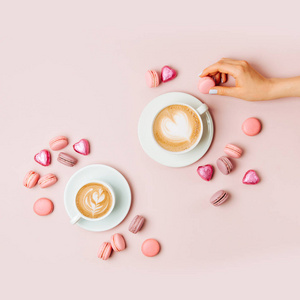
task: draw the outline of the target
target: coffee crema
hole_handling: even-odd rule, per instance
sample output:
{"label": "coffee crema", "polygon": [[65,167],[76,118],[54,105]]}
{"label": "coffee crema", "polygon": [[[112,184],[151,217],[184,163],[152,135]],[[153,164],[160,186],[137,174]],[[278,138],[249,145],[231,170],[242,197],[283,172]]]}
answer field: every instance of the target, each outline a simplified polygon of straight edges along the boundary
{"label": "coffee crema", "polygon": [[113,204],[113,199],[112,195],[110,191],[107,187],[102,184],[98,183],[88,183],[81,188],[78,192],[76,196],[76,205],[79,211],[85,216],[89,218],[99,218],[105,216],[110,210]]}
{"label": "coffee crema", "polygon": [[201,123],[198,114],[193,110],[187,106],[178,104],[174,104],[167,107],[160,111],[156,117],[153,124],[153,131],[154,137],[158,144],[163,148],[169,151],[176,152],[180,152],[188,149],[194,145],[197,141],[201,132]]}

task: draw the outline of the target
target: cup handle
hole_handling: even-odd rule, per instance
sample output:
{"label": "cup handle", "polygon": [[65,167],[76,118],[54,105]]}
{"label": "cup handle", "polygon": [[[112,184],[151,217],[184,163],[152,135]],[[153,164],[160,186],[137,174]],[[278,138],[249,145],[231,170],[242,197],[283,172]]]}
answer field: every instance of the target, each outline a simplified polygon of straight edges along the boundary
{"label": "cup handle", "polygon": [[81,216],[82,215],[77,214],[79,215],[77,215],[70,220],[70,222],[71,224],[75,224],[80,220]]}
{"label": "cup handle", "polygon": [[207,105],[203,103],[204,104],[202,104],[196,109],[200,115],[204,114],[208,109],[208,106]]}

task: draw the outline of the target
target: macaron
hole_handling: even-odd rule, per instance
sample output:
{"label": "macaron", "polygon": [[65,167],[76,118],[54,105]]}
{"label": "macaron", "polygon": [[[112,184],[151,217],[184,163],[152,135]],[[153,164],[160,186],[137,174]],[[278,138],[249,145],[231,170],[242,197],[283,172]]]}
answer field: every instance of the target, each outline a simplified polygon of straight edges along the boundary
{"label": "macaron", "polygon": [[262,124],[261,126],[261,122],[256,118],[252,117],[245,120],[242,125],[242,130],[246,135],[250,136],[254,136],[258,134],[261,130]]}
{"label": "macaron", "polygon": [[53,212],[54,207],[53,203],[50,199],[46,198],[41,198],[37,200],[36,201],[34,204],[33,209],[36,214],[41,216],[45,216]]}
{"label": "macaron", "polygon": [[158,74],[155,70],[149,70],[147,71],[145,76],[147,85],[151,88],[156,87],[160,84],[160,80]]}
{"label": "macaron", "polygon": [[126,247],[126,243],[124,238],[121,234],[117,233],[111,237],[111,245],[114,251],[118,252],[123,251]]}
{"label": "macaron", "polygon": [[70,155],[63,152],[60,152],[57,159],[59,162],[67,166],[72,167],[77,163],[77,159]]}
{"label": "macaron", "polygon": [[142,245],[141,250],[144,255],[148,257],[152,257],[157,255],[160,251],[160,245],[158,241],[154,239],[148,239],[144,241]]}
{"label": "macaron", "polygon": [[38,183],[41,188],[45,188],[49,187],[53,185],[57,182],[57,178],[56,175],[50,173],[48,174],[47,174],[43,176],[39,179]]}
{"label": "macaron", "polygon": [[233,166],[229,158],[225,156],[223,156],[219,158],[216,163],[217,163],[217,166],[221,172],[225,175],[229,174],[232,171],[233,167]]}
{"label": "macaron", "polygon": [[129,231],[135,234],[140,231],[144,224],[145,220],[146,219],[142,216],[138,215],[136,215],[131,222],[128,229]]}
{"label": "macaron", "polygon": [[199,79],[198,88],[201,93],[205,94],[209,94],[209,90],[215,86],[215,81],[210,77],[204,77]]}
{"label": "macaron", "polygon": [[110,243],[106,242],[104,242],[100,247],[97,254],[98,258],[102,259],[103,260],[107,260],[111,255],[112,251],[112,247]]}
{"label": "macaron", "polygon": [[49,142],[49,143],[51,150],[56,151],[60,150],[64,148],[68,145],[68,141],[67,137],[63,136],[59,136],[52,138]]}
{"label": "macaron", "polygon": [[229,195],[226,191],[222,190],[219,191],[214,194],[213,195],[210,200],[210,203],[215,206],[218,206],[222,204],[226,201],[228,200],[229,196]]}
{"label": "macaron", "polygon": [[224,152],[229,156],[235,158],[240,158],[243,152],[243,150],[237,146],[236,146],[232,144],[227,144],[224,149]]}
{"label": "macaron", "polygon": [[25,176],[23,180],[23,185],[26,187],[30,189],[34,187],[37,183],[40,177],[41,176],[37,173],[33,171],[29,171]]}

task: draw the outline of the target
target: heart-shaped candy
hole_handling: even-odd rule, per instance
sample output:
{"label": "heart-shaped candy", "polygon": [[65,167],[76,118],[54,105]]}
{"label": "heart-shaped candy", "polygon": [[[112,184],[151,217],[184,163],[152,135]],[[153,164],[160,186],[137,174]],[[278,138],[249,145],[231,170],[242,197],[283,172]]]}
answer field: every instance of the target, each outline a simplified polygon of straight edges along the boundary
{"label": "heart-shaped candy", "polygon": [[168,66],[164,66],[161,71],[161,78],[162,82],[166,82],[171,80],[175,78],[177,76],[177,72],[173,69]]}
{"label": "heart-shaped candy", "polygon": [[34,159],[35,161],[43,166],[47,166],[50,165],[51,161],[51,155],[49,151],[44,149],[45,150],[42,150],[34,156]]}
{"label": "heart-shaped candy", "polygon": [[208,181],[210,181],[213,175],[213,169],[212,165],[208,164],[209,165],[199,166],[197,170],[197,171],[200,177],[205,180]]}
{"label": "heart-shaped candy", "polygon": [[259,183],[260,179],[255,170],[248,170],[245,174],[243,178],[243,182],[244,184],[253,185]]}
{"label": "heart-shaped candy", "polygon": [[89,142],[85,139],[81,139],[81,140],[73,145],[73,149],[78,153],[79,153],[83,155],[88,155],[90,152],[90,147]]}

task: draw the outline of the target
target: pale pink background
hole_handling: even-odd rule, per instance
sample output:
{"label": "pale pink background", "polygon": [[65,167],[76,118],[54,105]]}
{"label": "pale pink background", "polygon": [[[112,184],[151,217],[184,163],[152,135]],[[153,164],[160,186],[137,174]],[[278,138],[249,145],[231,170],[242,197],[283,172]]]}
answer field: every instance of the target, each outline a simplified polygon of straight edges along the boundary
{"label": "pale pink background", "polygon": [[[218,96],[200,95],[197,90],[197,74],[208,65],[223,57],[246,59],[266,76],[299,76],[300,31],[299,8],[292,0],[281,2],[256,0],[247,2],[235,1],[174,1],[152,1],[147,4],[142,1],[59,1],[41,1],[2,1],[0,8],[0,75],[1,179],[0,226],[1,248],[0,263],[1,299],[99,299],[105,296],[115,299],[152,299],[299,299],[300,238],[299,159],[300,99],[283,99],[269,102],[253,103]],[[210,107],[216,127],[214,142],[207,155],[194,165],[180,169],[167,168],[153,161],[143,152],[137,137],[137,125],[140,114],[147,103],[160,94],[172,91],[183,91],[199,97]],[[91,163],[102,163],[115,167],[127,177],[133,192],[133,205],[128,216],[120,226],[105,233],[92,233],[70,224],[63,203],[63,193],[66,182],[75,171]],[[33,161],[34,154],[43,148],[47,148],[49,139],[58,134],[66,134],[72,144],[83,137],[91,141],[91,154],[87,157],[77,155],[79,162],[75,168],[69,168],[57,163],[55,152],[51,166],[44,168]],[[196,173],[197,165],[212,163],[223,153],[223,146],[230,141],[246,149],[243,158],[235,161],[236,169],[229,177],[216,172],[211,182],[203,182]],[[159,69],[166,64],[178,69],[178,79],[150,90],[144,83],[144,73],[149,68]],[[55,172],[59,178],[58,184],[48,189],[25,189],[22,185],[23,176],[30,168],[42,173]],[[109,261],[100,261],[96,256],[99,245],[117,231],[125,235],[128,246],[126,251],[113,255]],[[43,196],[52,198],[56,209],[49,217],[39,217],[32,212],[33,201]],[[160,255],[152,259],[144,257],[139,250],[143,240],[150,237],[157,238],[163,247]],[[247,137],[240,130],[242,122],[249,116],[259,117],[263,124],[262,133],[255,137]],[[231,192],[231,198],[226,205],[216,208],[207,203],[211,194],[222,188]],[[136,236],[126,231],[130,221],[137,213],[148,218],[143,230]],[[258,186],[244,186],[241,182],[244,172],[251,168],[258,170],[262,180]],[[66,150],[73,153],[70,145]]]}

